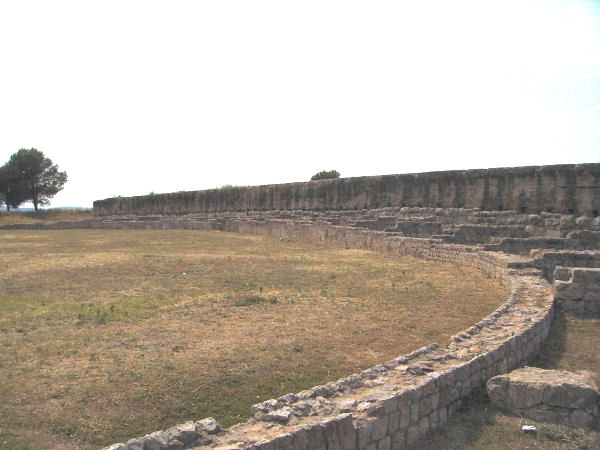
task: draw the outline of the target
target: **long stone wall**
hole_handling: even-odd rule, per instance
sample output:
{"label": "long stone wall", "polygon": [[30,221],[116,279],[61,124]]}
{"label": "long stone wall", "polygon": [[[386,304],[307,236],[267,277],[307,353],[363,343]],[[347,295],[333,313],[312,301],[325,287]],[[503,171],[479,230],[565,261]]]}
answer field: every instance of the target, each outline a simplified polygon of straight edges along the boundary
{"label": "long stone wall", "polygon": [[184,192],[123,198],[117,197],[94,202],[94,213],[99,216],[120,215],[174,215],[215,212],[285,210],[317,210],[366,209],[392,207],[473,208],[493,211],[514,210],[524,213],[548,212],[570,214],[586,213],[595,217],[600,210],[600,164],[583,164],[505,168],[348,178],[309,182]]}

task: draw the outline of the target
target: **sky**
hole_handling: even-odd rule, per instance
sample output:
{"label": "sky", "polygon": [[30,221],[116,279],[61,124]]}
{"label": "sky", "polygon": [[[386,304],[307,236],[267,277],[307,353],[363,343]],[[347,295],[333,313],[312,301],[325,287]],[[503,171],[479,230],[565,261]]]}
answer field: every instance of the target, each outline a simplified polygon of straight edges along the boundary
{"label": "sky", "polygon": [[383,1],[145,0],[63,1],[0,0],[0,165],[21,148],[37,148],[69,175],[64,190],[55,196],[50,206],[91,206],[94,200],[111,197],[214,188],[224,185],[253,185],[305,181],[321,170],[338,170],[343,177],[479,168],[600,162],[600,1]]}

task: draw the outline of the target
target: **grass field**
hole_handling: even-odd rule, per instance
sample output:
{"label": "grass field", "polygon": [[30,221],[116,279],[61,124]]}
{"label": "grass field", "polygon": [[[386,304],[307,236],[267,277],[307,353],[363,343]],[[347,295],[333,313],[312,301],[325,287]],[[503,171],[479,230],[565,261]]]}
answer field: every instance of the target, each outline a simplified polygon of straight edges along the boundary
{"label": "grass field", "polygon": [[4,231],[0,233],[0,445],[5,448],[92,448],[120,441],[189,420],[212,416],[226,426],[247,419],[251,403],[331,381],[433,342],[446,343],[448,338],[486,315],[507,299],[507,292],[496,280],[446,264],[436,264],[410,258],[394,259],[366,251],[338,249],[282,242],[267,238],[226,233],[178,230],[166,231]]}
{"label": "grass field", "polygon": [[0,226],[5,225],[21,223],[51,222],[70,221],[76,221],[90,219],[93,217],[93,213],[91,209],[42,209],[37,211],[9,211],[0,211]]}

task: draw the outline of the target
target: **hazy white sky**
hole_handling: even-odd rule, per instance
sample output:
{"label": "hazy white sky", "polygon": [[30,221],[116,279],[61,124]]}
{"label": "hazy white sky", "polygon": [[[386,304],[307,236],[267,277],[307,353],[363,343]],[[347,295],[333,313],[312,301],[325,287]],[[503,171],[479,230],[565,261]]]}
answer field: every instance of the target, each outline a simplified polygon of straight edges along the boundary
{"label": "hazy white sky", "polygon": [[589,162],[600,162],[600,1],[425,1],[229,1],[132,1],[48,1],[0,0],[0,165],[20,148],[36,148],[42,151],[70,175],[64,190],[56,196],[51,206],[91,206],[93,200],[108,197],[211,188],[225,184],[246,185],[304,181],[320,170],[337,169],[344,177],[439,170]]}

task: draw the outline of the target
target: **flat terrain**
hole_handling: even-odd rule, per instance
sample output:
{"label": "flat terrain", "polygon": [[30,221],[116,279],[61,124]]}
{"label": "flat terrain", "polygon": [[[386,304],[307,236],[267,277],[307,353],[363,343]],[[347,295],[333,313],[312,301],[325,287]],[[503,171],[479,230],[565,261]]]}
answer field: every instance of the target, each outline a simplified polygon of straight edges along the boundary
{"label": "flat terrain", "polygon": [[447,264],[436,264],[411,258],[389,258],[367,251],[335,249],[228,233],[178,230],[164,231],[0,231],[0,446],[7,448],[94,448],[169,427],[182,422],[212,416],[226,426],[248,418],[251,403],[337,379],[432,342],[445,344],[451,335],[470,326],[506,300],[507,293],[497,280]]}
{"label": "flat terrain", "polygon": [[25,223],[44,223],[66,221],[76,221],[90,219],[94,217],[91,209],[42,209],[37,211],[0,211],[0,226],[5,225]]}

